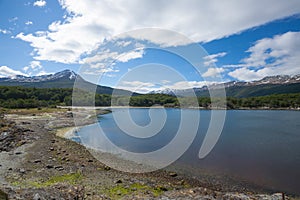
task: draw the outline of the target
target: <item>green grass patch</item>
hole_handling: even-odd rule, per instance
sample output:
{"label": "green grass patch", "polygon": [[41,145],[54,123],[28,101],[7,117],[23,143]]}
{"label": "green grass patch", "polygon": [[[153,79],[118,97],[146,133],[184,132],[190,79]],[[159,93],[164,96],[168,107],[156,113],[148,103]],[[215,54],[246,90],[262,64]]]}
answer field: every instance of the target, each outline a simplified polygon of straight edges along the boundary
{"label": "green grass patch", "polygon": [[127,195],[142,194],[146,192],[146,191],[152,193],[152,195],[156,197],[160,195],[165,191],[167,190],[167,189],[161,186],[158,186],[154,188],[150,186],[138,183],[135,183],[128,186],[121,184],[105,190],[104,193],[108,195],[110,198],[115,199],[121,198]]}
{"label": "green grass patch", "polygon": [[8,114],[18,114],[25,115],[36,114],[49,113],[60,112],[64,112],[68,111],[68,109],[62,108],[50,108],[47,107],[43,108],[32,108],[16,109],[5,109],[4,112]]}
{"label": "green grass patch", "polygon": [[72,185],[76,184],[77,183],[82,179],[82,174],[77,172],[78,173],[63,174],[65,175],[58,176],[54,176],[48,179],[46,182],[42,183],[42,185],[47,186],[45,187],[53,185],[57,183],[59,183],[66,182]]}
{"label": "green grass patch", "polygon": [[67,183],[71,185],[74,185],[78,183],[82,178],[82,174],[78,172],[76,173],[65,174],[63,175],[50,177],[48,180],[44,181],[31,181],[27,180],[21,181],[15,181],[11,183],[12,186],[25,188],[28,187],[40,188],[49,187],[58,183]]}

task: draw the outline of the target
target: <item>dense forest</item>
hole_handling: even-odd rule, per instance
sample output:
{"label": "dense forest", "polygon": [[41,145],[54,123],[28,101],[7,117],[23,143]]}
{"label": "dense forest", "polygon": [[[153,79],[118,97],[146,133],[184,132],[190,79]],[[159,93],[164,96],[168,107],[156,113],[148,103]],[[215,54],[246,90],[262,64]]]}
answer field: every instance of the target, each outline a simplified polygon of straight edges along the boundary
{"label": "dense forest", "polygon": [[[66,88],[29,88],[18,86],[0,86],[0,107],[7,108],[32,108],[45,107],[68,106],[72,106],[72,96],[73,90]],[[90,93],[79,91],[75,93],[76,97],[76,105],[80,105],[84,106],[88,105],[105,106],[110,106],[111,104],[115,106],[124,106],[128,105],[133,106],[147,106],[159,105],[167,107],[186,107],[195,106],[194,99],[186,97],[178,98],[170,95],[162,94],[146,94],[129,97],[125,96],[117,96],[112,98],[110,94],[99,94],[93,95]],[[217,102],[225,102],[226,108],[229,109],[247,109],[264,108],[269,109],[290,108],[292,109],[300,107],[300,93],[295,93],[291,94],[278,94],[255,97],[241,98],[231,97],[227,97],[226,102],[222,99],[214,99],[212,100],[208,97],[198,97],[198,106],[204,109],[216,108],[210,103],[214,101],[213,105],[217,105]],[[220,108],[225,107],[221,105]]]}

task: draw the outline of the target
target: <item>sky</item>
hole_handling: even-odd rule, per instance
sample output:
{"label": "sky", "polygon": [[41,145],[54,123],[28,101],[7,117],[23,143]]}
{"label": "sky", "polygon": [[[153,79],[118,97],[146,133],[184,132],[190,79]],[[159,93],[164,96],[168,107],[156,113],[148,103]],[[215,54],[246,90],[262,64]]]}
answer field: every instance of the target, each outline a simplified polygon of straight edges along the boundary
{"label": "sky", "polygon": [[285,1],[279,0],[230,0],[226,1],[216,0],[155,0],[133,0],[129,1],[121,0],[110,1],[106,0],[23,0],[0,0],[0,77],[13,77],[17,75],[31,76],[48,74],[57,72],[67,69],[73,70],[89,81],[104,85],[122,88],[146,93],[153,90],[168,89],[182,89],[229,81],[255,81],[267,76],[280,75],[293,75],[300,74],[300,0],[294,0]]}

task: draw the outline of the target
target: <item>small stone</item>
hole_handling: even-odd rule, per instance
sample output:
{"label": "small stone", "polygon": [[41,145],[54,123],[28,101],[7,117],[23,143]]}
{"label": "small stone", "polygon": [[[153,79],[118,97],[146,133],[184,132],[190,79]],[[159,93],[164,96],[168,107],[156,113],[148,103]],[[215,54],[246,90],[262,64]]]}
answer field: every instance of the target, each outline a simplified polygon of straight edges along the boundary
{"label": "small stone", "polygon": [[17,152],[14,154],[18,155],[22,154],[22,152]]}
{"label": "small stone", "polygon": [[108,166],[105,166],[104,169],[108,171],[108,170],[112,169]]}
{"label": "small stone", "polygon": [[18,141],[18,146],[22,146],[23,145],[27,143],[25,142],[27,141],[23,140],[19,142]]}
{"label": "small stone", "polygon": [[37,159],[37,160],[32,161],[35,163],[41,163],[41,160]]}
{"label": "small stone", "polygon": [[120,180],[115,181],[116,184],[118,184],[122,183],[122,180],[118,179]]}
{"label": "small stone", "polygon": [[33,198],[33,200],[41,200],[41,196],[37,193],[36,193]]}
{"label": "small stone", "polygon": [[22,168],[18,171],[23,174],[27,171],[26,170]]}
{"label": "small stone", "polygon": [[177,175],[177,173],[173,172],[171,172],[170,171],[169,176],[174,177],[178,176]]}
{"label": "small stone", "polygon": [[121,195],[123,193],[119,190],[117,190],[116,194],[119,195]]}
{"label": "small stone", "polygon": [[46,168],[50,169],[55,167],[52,165],[46,165]]}
{"label": "small stone", "polygon": [[147,194],[151,194],[152,193],[148,190],[147,190],[143,193]]}
{"label": "small stone", "polygon": [[54,148],[52,147],[49,148],[50,151],[54,151]]}
{"label": "small stone", "polygon": [[160,185],[156,187],[158,188],[157,189],[161,191],[167,191],[169,190],[165,187]]}
{"label": "small stone", "polygon": [[191,193],[191,194],[195,193],[195,191],[191,189],[190,188],[189,193]]}
{"label": "small stone", "polygon": [[7,170],[11,171],[14,169],[10,168]]}
{"label": "small stone", "polygon": [[55,169],[59,171],[60,171],[64,170],[63,166],[55,166]]}
{"label": "small stone", "polygon": [[183,180],[181,180],[177,182],[179,185],[184,185],[185,183],[185,181]]}
{"label": "small stone", "polygon": [[89,159],[88,162],[93,162],[93,160],[91,159]]}

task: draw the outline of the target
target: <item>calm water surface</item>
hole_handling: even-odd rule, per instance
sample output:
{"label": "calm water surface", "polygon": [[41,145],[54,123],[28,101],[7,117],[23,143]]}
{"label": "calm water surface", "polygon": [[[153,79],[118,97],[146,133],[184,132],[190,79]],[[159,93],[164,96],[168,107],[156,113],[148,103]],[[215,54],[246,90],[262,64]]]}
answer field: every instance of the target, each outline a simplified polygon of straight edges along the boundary
{"label": "calm water surface", "polygon": [[[103,131],[110,140],[116,145],[129,151],[142,153],[156,150],[166,145],[172,140],[178,129],[180,121],[181,112],[200,112],[200,118],[199,127],[196,138],[190,147],[177,162],[181,166],[185,166],[192,169],[194,175],[200,174],[205,171],[211,174],[223,174],[274,190],[290,192],[296,194],[300,194],[300,111],[248,111],[244,110],[234,111],[227,111],[225,124],[220,139],[209,155],[203,159],[198,158],[199,150],[207,130],[211,114],[211,111],[203,110],[192,110],[166,109],[167,120],[164,126],[158,134],[146,139],[134,138],[124,133],[117,125],[111,113],[106,115],[101,116],[100,125]],[[146,126],[151,121],[149,115],[149,109],[136,109],[132,108],[130,111],[132,119],[135,123],[141,126]],[[86,140],[94,134],[95,127],[99,124],[95,124],[84,127],[77,133],[81,138],[81,140]],[[98,142],[97,149],[104,151],[109,151],[105,144]],[[159,118],[161,110],[157,109],[152,115]],[[116,109],[113,113],[124,112],[122,109]],[[193,119],[189,119],[189,123],[196,123]],[[73,139],[78,141],[78,137]],[[188,130],[185,134],[189,134]]]}

